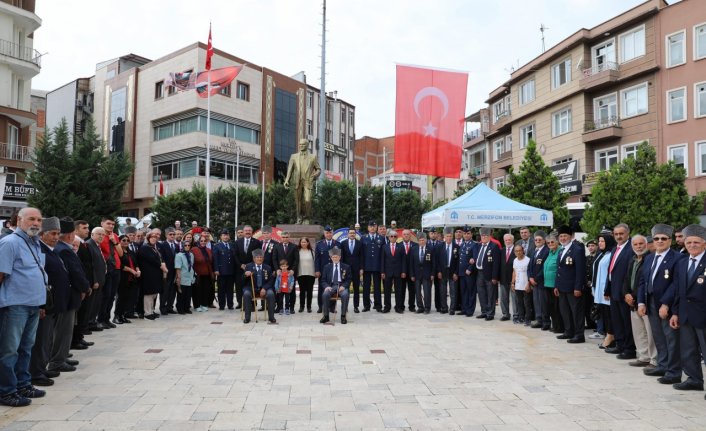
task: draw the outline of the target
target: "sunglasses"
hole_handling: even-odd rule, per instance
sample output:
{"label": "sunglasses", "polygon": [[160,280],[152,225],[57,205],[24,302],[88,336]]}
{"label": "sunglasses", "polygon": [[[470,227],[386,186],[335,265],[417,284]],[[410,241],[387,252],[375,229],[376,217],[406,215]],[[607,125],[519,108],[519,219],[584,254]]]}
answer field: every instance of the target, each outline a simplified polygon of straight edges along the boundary
{"label": "sunglasses", "polygon": [[191,244],[184,244],[183,246],[184,248],[189,247],[191,247]]}
{"label": "sunglasses", "polygon": [[671,239],[668,237],[654,237],[653,240],[656,241],[667,241]]}

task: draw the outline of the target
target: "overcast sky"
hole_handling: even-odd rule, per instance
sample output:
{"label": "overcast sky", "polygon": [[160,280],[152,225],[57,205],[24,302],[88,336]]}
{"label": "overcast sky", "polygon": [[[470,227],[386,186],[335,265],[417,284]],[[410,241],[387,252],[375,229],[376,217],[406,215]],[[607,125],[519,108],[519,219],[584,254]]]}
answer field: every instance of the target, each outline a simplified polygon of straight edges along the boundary
{"label": "overcast sky", "polygon": [[[540,23],[549,28],[545,34],[547,49],[582,27],[590,28],[642,2],[636,0],[327,0],[327,91],[337,90],[339,97],[356,106],[356,136],[382,137],[394,135],[395,83],[395,63],[414,64],[465,71],[469,73],[466,112],[471,113],[482,107],[489,93],[508,78],[511,67],[524,64],[541,53]],[[290,76],[305,70],[309,83],[318,87],[320,78],[321,0],[212,0],[204,1],[120,0],[38,0],[36,12],[44,24],[35,32],[34,47],[41,53],[48,53],[42,60],[42,71],[32,82],[33,89],[52,90],[80,77],[93,76],[97,62],[131,53],[155,60],[197,41],[207,42],[209,21],[213,22],[213,47]]]}

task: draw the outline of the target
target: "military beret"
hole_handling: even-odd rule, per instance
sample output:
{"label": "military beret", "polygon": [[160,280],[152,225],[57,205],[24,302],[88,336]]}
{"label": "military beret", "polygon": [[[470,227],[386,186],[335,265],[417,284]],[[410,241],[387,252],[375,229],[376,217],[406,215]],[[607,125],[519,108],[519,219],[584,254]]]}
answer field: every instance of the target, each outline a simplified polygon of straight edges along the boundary
{"label": "military beret", "polygon": [[483,235],[490,235],[491,233],[491,229],[487,227],[481,227],[480,230],[480,234]]}
{"label": "military beret", "polygon": [[653,237],[658,235],[661,234],[671,238],[674,232],[674,228],[672,226],[665,224],[657,223],[659,224],[654,225],[651,230],[651,233]]}
{"label": "military beret", "polygon": [[57,230],[61,230],[60,220],[56,217],[48,217],[50,218],[45,218],[42,220],[42,224],[41,228],[42,232],[45,232]]}
{"label": "military beret", "polygon": [[544,239],[545,239],[547,235],[545,231],[541,230],[537,230],[534,234],[534,237],[540,237]]}
{"label": "military beret", "polygon": [[328,252],[330,256],[340,256],[341,254],[341,252],[340,248],[336,247],[332,247]]}
{"label": "military beret", "polygon": [[220,231],[221,236],[222,235],[230,235],[230,231],[227,229],[225,228]]}
{"label": "military beret", "polygon": [[60,220],[60,233],[63,234],[74,232],[75,228],[73,219],[69,217],[62,217]]}
{"label": "military beret", "polygon": [[561,225],[557,230],[559,235],[564,234],[573,235],[573,231],[572,230],[569,226],[565,225]]}
{"label": "military beret", "polygon": [[368,226],[375,226],[378,224],[374,221],[376,220],[371,220],[368,222]]}
{"label": "military beret", "polygon": [[463,232],[466,233],[471,232],[471,231],[470,227],[466,225],[466,226],[463,227]]}
{"label": "military beret", "polygon": [[587,241],[586,245],[597,245],[597,244],[596,240],[590,239],[592,240]]}
{"label": "military beret", "polygon": [[445,227],[443,231],[444,234],[452,234],[454,233],[454,229],[451,227]]}
{"label": "military beret", "polygon": [[137,232],[137,228],[134,226],[128,226],[125,228],[125,232],[126,234],[135,233]]}
{"label": "military beret", "polygon": [[691,237],[698,237],[706,240],[706,228],[698,224],[692,224],[683,228],[682,231],[684,238]]}
{"label": "military beret", "polygon": [[332,232],[333,228],[332,230],[332,227],[327,225],[327,226],[324,227],[324,231],[328,232]]}
{"label": "military beret", "polygon": [[264,251],[258,248],[259,249],[254,249],[252,253],[253,257],[263,257],[264,255]]}

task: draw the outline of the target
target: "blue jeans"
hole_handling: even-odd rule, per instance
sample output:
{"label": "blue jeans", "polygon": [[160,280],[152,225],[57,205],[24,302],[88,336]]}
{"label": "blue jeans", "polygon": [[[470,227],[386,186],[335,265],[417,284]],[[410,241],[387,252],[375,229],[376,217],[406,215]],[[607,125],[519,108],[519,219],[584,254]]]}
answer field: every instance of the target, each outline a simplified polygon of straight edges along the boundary
{"label": "blue jeans", "polygon": [[25,306],[17,305],[0,308],[0,396],[14,393],[19,388],[31,385],[31,376],[29,369],[32,348],[34,344],[39,318],[39,306]]}

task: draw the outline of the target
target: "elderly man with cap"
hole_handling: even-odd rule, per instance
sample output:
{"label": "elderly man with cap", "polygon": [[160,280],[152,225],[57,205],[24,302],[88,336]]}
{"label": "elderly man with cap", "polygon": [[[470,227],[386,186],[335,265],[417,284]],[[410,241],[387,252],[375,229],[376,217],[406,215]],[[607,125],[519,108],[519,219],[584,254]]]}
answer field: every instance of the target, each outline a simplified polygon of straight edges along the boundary
{"label": "elderly man with cap", "polygon": [[[317,242],[315,250],[315,275],[321,283],[321,277],[324,269],[327,264],[332,262],[329,252],[333,247],[340,247],[340,245],[337,241],[333,239],[333,230],[331,226],[325,226],[324,231],[324,239]],[[322,312],[323,298],[323,290],[320,284],[319,285],[317,298],[318,306],[317,314]]]}
{"label": "elderly man with cap", "polygon": [[244,275],[245,279],[243,294],[245,313],[244,324],[249,323],[253,306],[253,294],[267,302],[268,319],[270,323],[276,323],[275,315],[275,291],[274,284],[276,277],[270,266],[264,263],[264,253],[262,249],[257,249],[252,251],[253,262],[246,264]]}
{"label": "elderly man with cap", "polygon": [[544,322],[544,311],[548,307],[544,284],[544,263],[549,253],[549,249],[545,244],[546,232],[539,230],[534,233],[532,252],[529,256],[530,260],[528,268],[528,275],[529,281],[532,291],[535,319],[531,324],[531,328],[541,328],[544,330],[550,330],[550,319],[548,318]]}
{"label": "elderly man with cap", "polygon": [[230,233],[228,229],[222,229],[220,233],[220,240],[213,248],[213,269],[218,285],[218,302],[220,310],[224,310],[226,303],[230,311],[234,309],[234,304],[233,297],[235,277],[235,270],[238,265],[234,246],[230,240]]}
{"label": "elderly man with cap", "polygon": [[[323,290],[323,299],[324,303],[323,312],[324,316],[320,321],[321,324],[329,322],[329,311],[330,307],[326,306],[334,298],[339,297],[341,300],[341,324],[347,324],[346,314],[348,306],[349,296],[349,289],[352,275],[350,266],[341,262],[341,250],[337,247],[333,247],[329,252],[332,262],[326,265],[323,270],[322,276],[320,279],[320,285]],[[333,306],[335,310],[336,305],[334,302]]]}
{"label": "elderly man with cap", "polygon": [[565,329],[563,334],[556,337],[560,339],[566,339],[568,343],[585,343],[585,324],[583,308],[583,292],[585,281],[585,249],[581,243],[572,239],[574,233],[569,226],[561,226],[558,230],[560,247],[558,259],[554,292],[559,298],[559,306]]}
{"label": "elderly man with cap", "polygon": [[[406,288],[407,256],[404,248],[402,244],[397,242],[397,230],[389,229],[388,234],[389,244],[382,247],[382,260],[381,264],[382,268],[382,272],[381,277],[384,284],[384,304],[383,313],[388,313],[391,309],[391,296],[394,285],[395,299],[395,311],[398,313],[403,313],[404,307],[404,293]],[[376,305],[380,300],[380,296],[376,291],[375,297]]]}
{"label": "elderly man with cap", "polygon": [[647,368],[643,371],[646,376],[660,376],[659,382],[665,384],[681,383],[682,371],[680,363],[679,332],[669,326],[669,320],[673,311],[673,304],[676,290],[675,273],[675,268],[682,260],[687,259],[685,255],[671,249],[673,230],[672,226],[664,224],[657,224],[650,230],[655,244],[655,252],[646,256],[643,266],[637,298],[639,315],[648,317],[653,338],[657,353],[657,363],[655,368]]}
{"label": "elderly man with cap", "polygon": [[458,281],[460,288],[460,298],[461,312],[459,313],[468,317],[472,316],[475,311],[476,306],[477,284],[477,270],[475,266],[475,260],[479,251],[479,246],[472,238],[471,229],[466,225],[463,230],[463,242],[459,250]]}
{"label": "elderly man with cap", "polygon": [[[371,307],[370,295],[372,286],[374,292],[380,292],[381,276],[381,260],[382,248],[384,241],[377,233],[377,223],[372,219],[368,224],[368,233],[360,238],[363,245],[362,256],[363,284],[363,312],[369,312]],[[377,302],[374,304],[376,310],[381,311],[383,305]]]}
{"label": "elderly man with cap", "polygon": [[[451,315],[455,315],[456,295],[456,283],[458,279],[458,267],[460,255],[459,250],[459,246],[454,242],[453,237],[454,233],[452,228],[448,227],[444,229],[444,241],[436,248],[437,276],[441,281],[440,288],[440,314],[448,313]],[[451,306],[447,303],[447,294],[450,298]]]}
{"label": "elderly man with cap", "polygon": [[498,296],[498,282],[500,278],[501,253],[499,248],[495,243],[491,241],[491,229],[483,226],[480,230],[481,241],[477,258],[475,264],[478,271],[477,282],[477,291],[481,309],[481,314],[475,317],[493,321],[495,313],[496,303]]}
{"label": "elderly man with cap", "polygon": [[611,259],[609,264],[605,292],[605,296],[610,297],[610,313],[616,341],[616,347],[605,349],[606,353],[617,354],[617,358],[625,360],[637,358],[636,348],[632,331],[632,325],[630,315],[630,307],[625,300],[622,288],[628,273],[628,267],[634,256],[629,236],[630,232],[628,225],[621,223],[613,227],[613,235],[617,243],[612,252]]}
{"label": "elderly man with cap", "polygon": [[670,325],[674,330],[679,329],[681,366],[687,377],[685,381],[673,384],[674,388],[680,390],[704,390],[704,383],[701,359],[706,353],[699,344],[706,334],[706,228],[696,224],[692,224],[685,227],[682,231],[687,252],[687,258],[676,263],[675,272],[676,293],[672,309],[673,314],[670,319]]}

